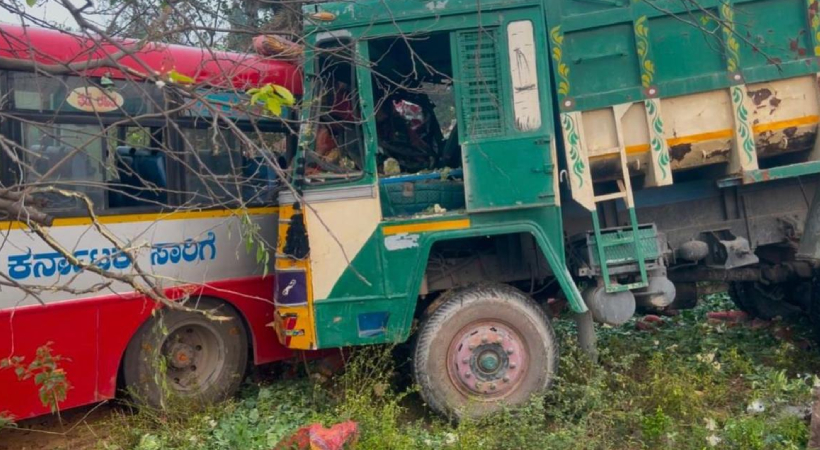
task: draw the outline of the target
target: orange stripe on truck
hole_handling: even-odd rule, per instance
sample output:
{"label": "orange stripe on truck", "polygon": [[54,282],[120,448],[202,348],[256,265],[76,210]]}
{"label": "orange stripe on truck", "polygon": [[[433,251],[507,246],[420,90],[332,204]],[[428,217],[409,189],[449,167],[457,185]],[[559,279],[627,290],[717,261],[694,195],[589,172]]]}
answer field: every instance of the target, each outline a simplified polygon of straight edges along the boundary
{"label": "orange stripe on truck", "polygon": [[[792,119],[758,124],[753,126],[754,133],[759,134],[765,132],[777,131],[789,128],[820,124],[820,116],[813,115]],[[734,130],[728,129],[714,131],[667,139],[667,143],[669,147],[686,144],[691,144],[720,139],[732,139]],[[648,144],[640,144],[625,147],[627,155],[631,155],[640,154],[648,152],[650,148]],[[617,153],[609,153],[604,155],[590,155],[589,158],[593,160],[611,157],[616,157]]]}

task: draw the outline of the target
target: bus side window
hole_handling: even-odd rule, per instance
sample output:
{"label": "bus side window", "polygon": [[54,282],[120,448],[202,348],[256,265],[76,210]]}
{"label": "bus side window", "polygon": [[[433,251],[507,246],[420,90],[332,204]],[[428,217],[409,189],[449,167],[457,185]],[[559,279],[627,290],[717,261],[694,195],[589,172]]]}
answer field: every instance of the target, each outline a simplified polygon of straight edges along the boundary
{"label": "bus side window", "polygon": [[[104,207],[103,132],[99,125],[43,124],[22,123],[22,141],[25,165],[23,183],[40,187],[50,186],[68,191],[74,191],[85,194],[97,209]],[[48,192],[37,195],[44,203],[44,208],[50,212],[63,212],[84,210],[85,206],[80,200],[63,195],[58,192]]]}
{"label": "bus side window", "polygon": [[270,165],[275,162],[282,171],[287,171],[290,166],[288,158],[286,133],[262,132],[259,133],[247,133],[246,136],[254,140],[262,154],[257,154],[246,151],[243,155],[243,162],[241,170],[241,190],[243,201],[249,204],[263,204],[271,201],[270,195],[280,184],[276,170]]}
{"label": "bus side window", "polygon": [[140,149],[128,146],[116,147],[115,154],[116,168],[118,185],[109,187],[109,206],[113,208],[146,206],[154,206],[161,207],[167,203],[167,173],[164,154],[159,149]]}
{"label": "bus side window", "polygon": [[167,191],[168,187],[166,153],[162,143],[163,129],[131,126],[116,129],[116,137],[109,137],[109,149],[106,161],[106,169],[108,193],[108,207],[112,209],[121,208],[148,207],[160,208],[167,205],[168,199]]}
{"label": "bus side window", "polygon": [[259,133],[247,131],[244,136],[255,141],[255,148],[242,144],[243,140],[236,136],[233,131],[224,129],[205,128],[203,129],[183,129],[186,179],[186,193],[191,202],[200,206],[234,206],[241,202],[253,205],[263,204],[270,201],[270,194],[278,184],[276,172],[270,163],[275,161],[283,170],[288,166],[285,157],[287,143],[284,133],[263,132]]}
{"label": "bus side window", "polygon": [[182,135],[186,169],[186,193],[192,203],[201,206],[227,205],[238,201],[239,188],[242,183],[238,175],[241,171],[242,163],[242,156],[237,147],[235,136],[228,130],[222,129],[206,128],[204,129],[184,129]]}

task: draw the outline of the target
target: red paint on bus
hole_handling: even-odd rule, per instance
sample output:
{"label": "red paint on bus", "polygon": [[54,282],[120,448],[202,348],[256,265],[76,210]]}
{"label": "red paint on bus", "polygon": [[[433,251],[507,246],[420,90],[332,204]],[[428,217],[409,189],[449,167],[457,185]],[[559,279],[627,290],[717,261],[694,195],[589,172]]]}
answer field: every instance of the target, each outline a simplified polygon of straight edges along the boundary
{"label": "red paint on bus", "polygon": [[[150,316],[155,304],[152,300],[133,294],[122,294],[28,306],[0,311],[0,359],[12,356],[24,356],[26,364],[31,362],[37,348],[51,342],[53,353],[65,359],[61,364],[71,385],[66,400],[59,405],[61,410],[115,398],[119,366],[127,344],[136,331]],[[280,345],[273,328],[266,325],[273,321],[273,306],[269,299],[273,290],[273,276],[218,281],[199,286],[169,289],[166,294],[171,298],[177,298],[184,292],[223,299],[233,305],[243,316],[249,329],[255,363],[260,364],[282,360],[292,356],[292,352]],[[19,381],[11,369],[0,370],[0,413],[8,413],[17,419],[24,419],[51,412],[39,402],[38,388],[31,379]]]}
{"label": "red paint on bus", "polygon": [[[302,94],[302,76],[297,66],[287,62],[252,54],[225,52],[168,44],[148,43],[131,55],[122,57],[118,64],[145,75],[149,70],[163,74],[173,70],[192,78],[198,82],[218,86],[244,89],[272,83],[286,87],[297,96]],[[0,28],[0,57],[24,60],[33,60],[44,65],[61,65],[101,59],[121,51],[113,44],[63,31],[2,24]],[[102,67],[81,72],[80,74],[91,76],[107,75],[114,78],[126,78],[121,71]],[[138,41],[130,39],[122,39],[117,41],[122,46],[133,49]]]}

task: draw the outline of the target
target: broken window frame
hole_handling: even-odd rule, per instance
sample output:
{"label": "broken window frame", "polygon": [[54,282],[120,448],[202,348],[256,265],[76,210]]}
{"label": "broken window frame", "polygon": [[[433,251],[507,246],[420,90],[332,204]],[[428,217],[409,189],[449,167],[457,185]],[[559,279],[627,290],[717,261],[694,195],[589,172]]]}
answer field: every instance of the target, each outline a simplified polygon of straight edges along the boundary
{"label": "broken window frame", "polygon": [[[315,46],[318,50],[306,52],[305,58],[312,61],[313,73],[307,73],[306,92],[310,93],[307,101],[310,106],[302,115],[302,122],[306,124],[300,133],[299,155],[297,159],[299,166],[291,176],[293,181],[300,177],[304,179],[306,188],[370,183],[373,171],[369,139],[370,134],[368,117],[369,111],[367,107],[369,98],[362,97],[362,68],[355,62],[367,59],[367,53],[362,54],[362,41],[356,42],[346,37],[329,36],[316,42]],[[309,152],[313,152],[318,142],[319,118],[322,114],[321,90],[325,87],[320,77],[322,57],[344,47],[349,53],[352,80],[351,85],[351,99],[355,102],[354,107],[358,112],[359,118],[354,124],[356,129],[359,155],[361,162],[359,170],[349,172],[350,176],[327,179],[315,178],[307,174],[310,157]],[[324,48],[322,44],[331,44]]]}

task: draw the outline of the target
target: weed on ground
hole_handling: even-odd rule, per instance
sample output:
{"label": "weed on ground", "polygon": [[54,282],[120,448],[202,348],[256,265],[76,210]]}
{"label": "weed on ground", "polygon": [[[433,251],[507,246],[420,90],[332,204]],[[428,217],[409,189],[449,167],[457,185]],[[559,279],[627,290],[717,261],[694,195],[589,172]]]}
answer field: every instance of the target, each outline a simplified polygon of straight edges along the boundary
{"label": "weed on ground", "polygon": [[554,322],[562,351],[559,374],[547,396],[533,399],[526,405],[482,420],[451,423],[426,411],[408,377],[410,365],[386,347],[363,348],[352,352],[344,374],[321,386],[306,378],[261,384],[247,383],[236,400],[199,410],[181,404],[167,411],[143,410],[115,415],[106,425],[109,437],[99,444],[101,448],[153,450],[166,449],[268,449],[300,427],[316,422],[329,426],[348,419],[358,422],[361,433],[355,449],[609,449],[692,449],[783,450],[804,448],[809,437],[807,417],[813,383],[820,367],[820,356],[799,325],[746,323],[738,324],[708,320],[707,312],[734,308],[725,295],[708,296],[698,307],[639,331],[634,321],[617,328],[599,328],[600,361],[594,365],[577,347],[573,322],[559,319]]}

